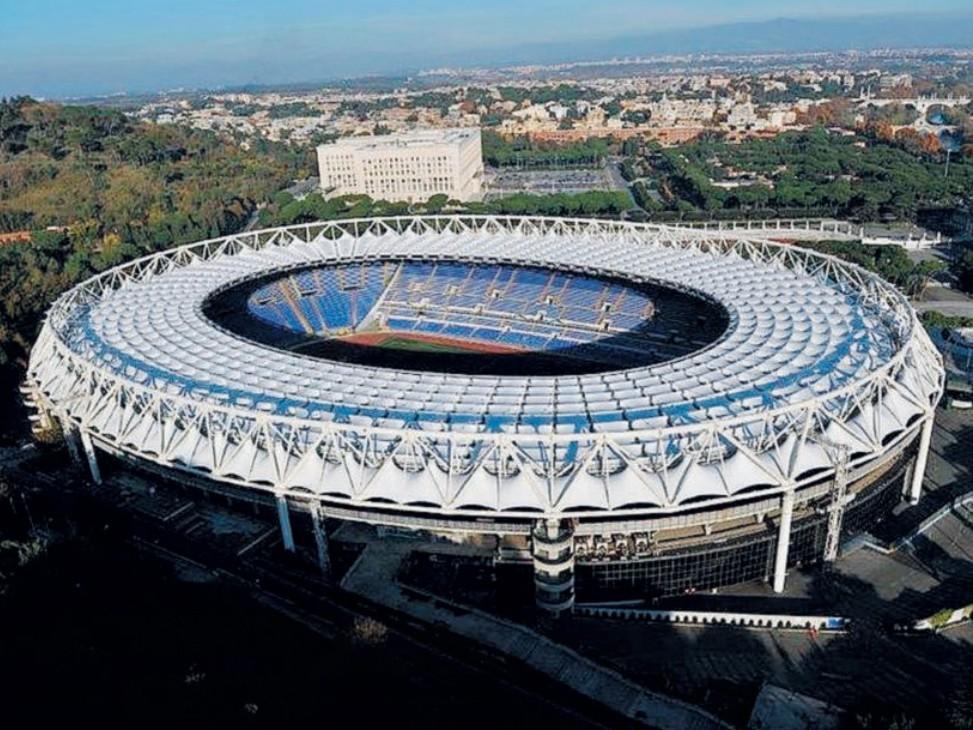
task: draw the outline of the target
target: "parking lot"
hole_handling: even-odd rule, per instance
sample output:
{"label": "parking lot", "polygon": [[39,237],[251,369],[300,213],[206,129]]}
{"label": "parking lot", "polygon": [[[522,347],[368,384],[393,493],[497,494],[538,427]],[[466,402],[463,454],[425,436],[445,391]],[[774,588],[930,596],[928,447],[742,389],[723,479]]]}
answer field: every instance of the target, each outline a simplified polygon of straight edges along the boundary
{"label": "parking lot", "polygon": [[607,165],[602,167],[592,168],[535,170],[498,169],[494,168],[486,170],[484,179],[487,200],[518,193],[544,194],[555,193],[577,193],[591,191],[607,191],[625,189],[625,185],[618,182]]}

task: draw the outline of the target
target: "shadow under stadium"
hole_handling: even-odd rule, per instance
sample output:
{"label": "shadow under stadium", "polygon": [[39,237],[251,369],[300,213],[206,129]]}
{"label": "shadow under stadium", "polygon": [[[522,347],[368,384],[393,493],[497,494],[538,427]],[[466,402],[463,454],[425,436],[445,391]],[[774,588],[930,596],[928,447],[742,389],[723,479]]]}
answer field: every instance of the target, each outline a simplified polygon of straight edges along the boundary
{"label": "shadow under stadium", "polygon": [[[307,267],[244,281],[209,298],[203,310],[210,319],[237,335],[273,347],[317,358],[381,368],[477,375],[516,376],[581,375],[647,366],[683,357],[713,344],[726,332],[730,321],[726,309],[706,297],[658,284],[529,266],[412,260],[355,262]],[[392,272],[391,278],[372,281],[379,267]],[[506,276],[501,291],[495,280]],[[402,283],[406,270],[412,280]],[[467,270],[465,280],[456,276]]]}

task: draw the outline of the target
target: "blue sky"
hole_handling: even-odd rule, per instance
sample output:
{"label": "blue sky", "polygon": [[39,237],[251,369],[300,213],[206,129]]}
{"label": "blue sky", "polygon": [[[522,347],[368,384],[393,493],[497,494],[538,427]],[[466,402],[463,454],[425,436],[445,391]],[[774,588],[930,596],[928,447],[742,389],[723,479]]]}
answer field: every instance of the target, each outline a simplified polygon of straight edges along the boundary
{"label": "blue sky", "polygon": [[[684,0],[680,2],[649,0],[375,0],[293,0],[282,4],[257,0],[0,0],[0,94],[60,95],[230,84],[310,81],[359,74],[407,71],[441,62],[458,62],[465,54],[482,59],[486,51],[540,43],[564,43],[739,21],[803,17],[881,14],[917,11],[915,0]],[[920,5],[923,13],[970,11],[970,0],[927,0]]]}

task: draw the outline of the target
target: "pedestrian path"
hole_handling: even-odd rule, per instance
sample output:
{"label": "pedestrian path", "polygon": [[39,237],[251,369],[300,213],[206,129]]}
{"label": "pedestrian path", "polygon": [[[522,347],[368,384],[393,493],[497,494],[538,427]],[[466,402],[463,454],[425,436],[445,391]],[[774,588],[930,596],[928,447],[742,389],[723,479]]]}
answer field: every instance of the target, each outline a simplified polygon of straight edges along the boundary
{"label": "pedestrian path", "polygon": [[369,543],[359,559],[342,581],[343,588],[430,624],[449,627],[452,632],[506,654],[589,698],[599,702],[627,717],[662,730],[713,730],[733,727],[698,707],[647,690],[614,671],[600,665],[526,627],[469,607],[459,605],[416,589],[403,587],[396,579],[402,561],[416,546],[410,542],[386,539]]}

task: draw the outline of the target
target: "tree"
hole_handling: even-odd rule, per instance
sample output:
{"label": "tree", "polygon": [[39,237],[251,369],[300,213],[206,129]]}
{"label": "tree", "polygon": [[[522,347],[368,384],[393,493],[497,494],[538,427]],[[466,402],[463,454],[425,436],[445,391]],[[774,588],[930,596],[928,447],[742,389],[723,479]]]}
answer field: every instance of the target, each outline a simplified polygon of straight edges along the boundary
{"label": "tree", "polygon": [[612,100],[601,106],[608,117],[612,117],[619,116],[622,112],[622,108],[620,104],[617,100]]}
{"label": "tree", "polygon": [[438,213],[442,211],[449,199],[446,194],[438,194],[430,197],[424,207],[426,212],[431,213]]}
{"label": "tree", "polygon": [[917,264],[914,268],[910,275],[909,286],[910,293],[918,299],[922,298],[931,280],[937,275],[945,271],[947,267],[944,262],[937,260],[924,260]]}
{"label": "tree", "polygon": [[893,141],[895,137],[895,133],[891,124],[887,121],[871,122],[867,128],[876,139],[885,142],[889,142]]}
{"label": "tree", "polygon": [[957,274],[959,286],[964,292],[973,293],[973,250],[966,250],[956,263],[955,270]]}
{"label": "tree", "polygon": [[919,148],[922,153],[931,156],[938,156],[942,151],[942,145],[938,136],[932,133],[927,133],[920,138]]}
{"label": "tree", "polygon": [[[94,272],[174,244],[239,231],[256,207],[269,204],[274,195],[292,179],[309,175],[313,164],[310,154],[274,143],[258,141],[249,151],[227,136],[172,125],[160,126],[136,122],[117,111],[90,107],[69,107],[22,98],[0,101],[0,230],[32,230],[29,243],[0,246],[0,381],[5,389],[17,382],[46,307],[57,295]],[[0,393],[0,402],[13,401],[14,393]]]}

